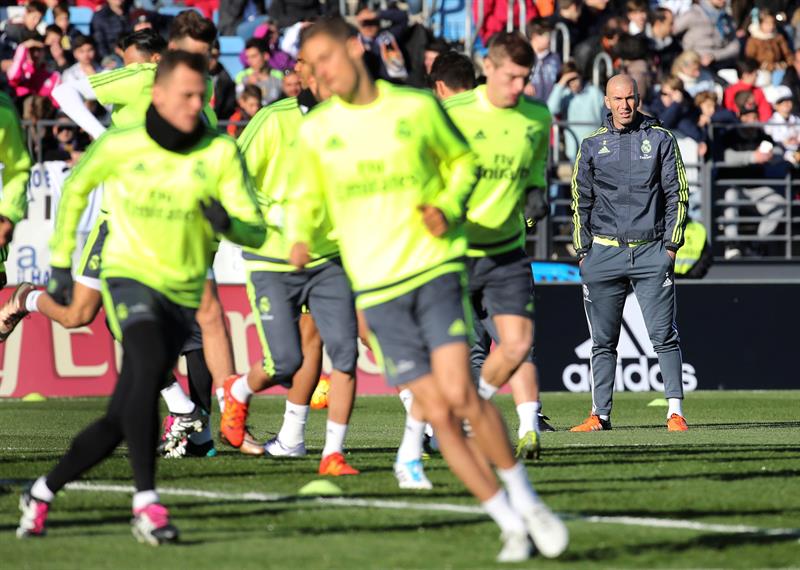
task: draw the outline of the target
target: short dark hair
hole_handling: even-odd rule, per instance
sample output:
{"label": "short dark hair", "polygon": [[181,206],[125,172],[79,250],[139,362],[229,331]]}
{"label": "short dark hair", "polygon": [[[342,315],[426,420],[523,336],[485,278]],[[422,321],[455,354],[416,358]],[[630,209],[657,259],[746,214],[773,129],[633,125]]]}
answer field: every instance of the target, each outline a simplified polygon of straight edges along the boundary
{"label": "short dark hair", "polygon": [[535,55],[529,42],[520,34],[516,32],[499,32],[490,38],[488,45],[488,57],[495,62],[499,62],[508,57],[515,64],[525,67],[529,67],[533,66],[535,59]]}
{"label": "short dark hair", "polygon": [[442,81],[450,90],[469,90],[474,88],[476,83],[475,73],[475,69],[469,57],[454,51],[448,51],[437,56],[432,65],[430,76],[430,83],[432,88],[437,81]]}
{"label": "short dark hair", "polygon": [[738,73],[740,79],[742,75],[757,72],[760,66],[756,60],[752,58],[743,58],[737,62],[736,68]]}
{"label": "short dark hair", "polygon": [[657,22],[661,23],[665,21],[669,16],[674,16],[671,10],[667,8],[663,7],[659,7],[651,12],[648,19],[651,24]]}
{"label": "short dark hair", "polygon": [[207,60],[202,54],[194,53],[181,50],[167,50],[162,55],[157,67],[155,81],[158,82],[168,77],[180,66],[185,66],[194,71],[203,75],[207,72]]}
{"label": "short dark hair", "polygon": [[554,25],[547,18],[536,18],[527,23],[527,29],[526,27],[528,37],[535,35],[542,35],[551,34],[554,30]]}
{"label": "short dark hair", "polygon": [[267,43],[264,39],[255,37],[247,40],[245,44],[245,50],[254,48],[258,49],[262,53],[270,51]]}
{"label": "short dark hair", "polygon": [[646,0],[627,0],[625,7],[626,12],[641,11],[648,12],[648,4]]}
{"label": "short dark hair", "polygon": [[178,40],[188,37],[192,39],[206,43],[211,46],[217,38],[217,28],[211,20],[205,18],[194,10],[185,10],[176,16],[170,25],[169,34],[169,41]]}
{"label": "short dark hair", "polygon": [[95,48],[95,42],[91,37],[80,34],[72,41],[71,47],[73,51],[86,45],[90,45]]}
{"label": "short dark hair", "polygon": [[358,36],[358,30],[346,21],[340,16],[330,16],[321,18],[316,21],[302,30],[300,36],[300,44],[301,48],[310,39],[319,35],[324,35],[343,42],[347,40]]}
{"label": "short dark hair", "polygon": [[263,98],[263,92],[261,88],[257,85],[253,84],[249,84],[244,87],[242,92],[239,96],[240,99],[251,98],[256,98],[261,102]]}
{"label": "short dark hair", "polygon": [[31,0],[25,7],[25,12],[33,12],[35,11],[40,13],[44,17],[48,9],[45,3],[41,1],[37,0]]}
{"label": "short dark hair", "polygon": [[45,36],[49,33],[55,33],[62,37],[63,37],[64,33],[64,31],[58,26],[54,24],[49,24],[45,29]]}
{"label": "short dark hair", "polygon": [[148,57],[161,53],[166,50],[167,45],[163,37],[152,29],[147,28],[132,33],[122,38],[119,44],[123,51],[132,46],[136,47],[137,51]]}
{"label": "short dark hair", "polygon": [[67,2],[60,2],[52,9],[54,17],[58,16],[60,13],[64,13],[70,16],[69,10],[69,6]]}

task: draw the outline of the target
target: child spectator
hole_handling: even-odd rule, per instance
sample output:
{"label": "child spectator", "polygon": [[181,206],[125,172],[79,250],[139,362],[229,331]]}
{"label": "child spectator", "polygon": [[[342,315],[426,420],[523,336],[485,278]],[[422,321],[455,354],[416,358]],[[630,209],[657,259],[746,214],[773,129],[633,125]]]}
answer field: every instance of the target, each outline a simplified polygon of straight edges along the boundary
{"label": "child spectator", "polygon": [[52,69],[61,73],[73,64],[74,62],[71,52],[64,49],[62,42],[64,35],[60,27],[53,25],[49,25],[46,29],[44,39],[44,43],[46,47],[48,65]]}
{"label": "child spectator", "polygon": [[31,95],[37,95],[43,97],[50,98],[53,105],[57,107],[57,103],[51,98],[52,91],[60,81],[60,75],[48,69],[44,44],[40,40],[30,39],[18,45],[12,63],[7,72],[8,82],[15,92],[16,98],[23,99]]}
{"label": "child spectator", "polygon": [[697,126],[702,132],[704,141],[711,152],[703,154],[720,162],[724,159],[724,142],[729,126],[738,123],[737,115],[719,105],[717,94],[713,91],[700,92],[695,98],[694,102],[700,113],[697,120]]}
{"label": "child spectator", "polygon": [[748,28],[750,37],[747,41],[745,51],[746,57],[754,59],[758,62],[760,69],[770,72],[780,69],[785,69],[792,63],[793,57],[786,38],[776,29],[776,19],[773,13],[765,9],[760,9],[758,13],[758,19],[753,21]]}
{"label": "child spectator", "polygon": [[280,77],[273,74],[269,62],[270,56],[265,42],[260,39],[252,38],[245,44],[245,58],[249,67],[236,75],[237,96],[241,96],[246,86],[251,85],[258,86],[262,94],[262,105],[267,105],[279,98],[282,86],[282,81]]}
{"label": "child spectator", "polygon": [[694,96],[703,91],[715,90],[715,83],[712,75],[707,71],[701,67],[701,59],[700,55],[692,51],[684,51],[675,60],[672,66],[672,75],[678,77],[683,83],[685,91],[690,95]]}
{"label": "child spectator", "polygon": [[797,164],[796,154],[800,145],[800,117],[792,113],[793,102],[791,90],[785,86],[777,86],[774,92],[774,107],[775,111],[769,121],[770,124],[765,127],[765,131],[774,141],[785,149],[784,157],[787,161]]}
{"label": "child spectator", "polygon": [[754,59],[746,58],[737,63],[737,68],[739,77],[739,81],[725,89],[724,96],[724,104],[726,108],[734,112],[739,111],[735,101],[736,96],[739,92],[746,91],[752,92],[756,106],[757,104],[759,119],[762,122],[767,122],[772,117],[773,111],[762,90],[755,86],[758,75],[759,64]]}
{"label": "child spectator", "polygon": [[676,77],[669,77],[662,83],[659,97],[655,99],[651,105],[653,116],[657,117],[665,127],[677,134],[688,137],[698,142],[702,142],[703,134],[697,124],[699,113],[690,96],[685,92],[682,81]]}
{"label": "child spectator", "polygon": [[63,33],[62,46],[67,50],[73,49],[73,43],[78,37],[83,35],[78,28],[70,23],[70,17],[69,6],[66,2],[62,2],[53,7],[53,12],[54,24],[60,28]]}
{"label": "child spectator", "polygon": [[530,82],[526,89],[525,94],[546,101],[558,79],[562,64],[561,57],[554,53],[550,53],[550,44],[553,27],[552,23],[542,18],[538,18],[529,23],[527,29],[530,42],[535,54],[535,62],[531,73]]}
{"label": "child spectator", "polygon": [[78,82],[93,74],[100,72],[102,69],[96,60],[96,53],[93,40],[87,36],[79,35],[73,42],[73,48],[72,53],[76,63],[64,71],[62,78],[62,82]]}
{"label": "child spectator", "polygon": [[648,20],[648,3],[644,0],[629,0],[626,4],[626,15],[628,23],[628,35],[635,36],[645,33]]}
{"label": "child spectator", "polygon": [[[263,93],[257,84],[250,84],[245,86],[237,100],[238,105],[237,109],[229,119],[232,123],[237,122],[248,122],[259,110],[262,106]],[[228,134],[233,137],[238,137],[244,129],[244,125],[229,124],[228,129]]]}

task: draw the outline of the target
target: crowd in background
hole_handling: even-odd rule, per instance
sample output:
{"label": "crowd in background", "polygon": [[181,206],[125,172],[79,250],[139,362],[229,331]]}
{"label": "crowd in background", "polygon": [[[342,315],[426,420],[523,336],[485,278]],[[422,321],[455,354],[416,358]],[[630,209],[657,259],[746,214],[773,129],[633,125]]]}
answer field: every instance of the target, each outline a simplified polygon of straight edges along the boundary
{"label": "crowd in background", "polygon": [[[537,57],[526,95],[544,101],[556,119],[572,124],[555,143],[564,162],[574,161],[580,139],[604,121],[606,110],[602,101],[605,78],[615,72],[627,72],[638,80],[643,111],[654,116],[690,145],[684,162],[721,161],[739,178],[780,177],[800,161],[800,2],[781,0],[526,0],[524,28]],[[12,96],[25,120],[57,119],[60,123],[48,129],[41,143],[44,157],[74,159],[89,139],[60,116],[51,92],[58,83],[122,66],[120,38],[146,26],[166,35],[171,17],[163,7],[191,6],[217,22],[221,36],[241,35],[246,41],[240,56],[244,69],[232,76],[220,62],[219,45],[212,51],[209,70],[214,84],[213,104],[219,119],[235,121],[225,128],[233,135],[264,105],[300,92],[299,78],[293,73],[300,28],[318,16],[339,11],[341,3],[328,0],[189,0],[165,2],[150,0],[78,0],[74,2],[32,0],[8,11],[14,14],[0,24],[0,88]],[[431,65],[438,55],[454,48],[475,53],[476,74],[480,74],[481,54],[490,35],[507,27],[508,0],[484,0],[482,15],[474,1],[475,45],[457,45],[444,41],[420,12],[421,2],[362,3],[346,2],[364,45],[369,68],[377,78],[426,88]],[[72,4],[94,9],[88,35],[83,34],[69,21]],[[102,118],[107,110],[94,104],[92,111]],[[520,18],[518,1],[513,10],[516,25]],[[0,6],[16,6],[15,2],[0,0]],[[775,230],[772,223],[758,233]],[[600,64],[610,60],[612,69]]]}

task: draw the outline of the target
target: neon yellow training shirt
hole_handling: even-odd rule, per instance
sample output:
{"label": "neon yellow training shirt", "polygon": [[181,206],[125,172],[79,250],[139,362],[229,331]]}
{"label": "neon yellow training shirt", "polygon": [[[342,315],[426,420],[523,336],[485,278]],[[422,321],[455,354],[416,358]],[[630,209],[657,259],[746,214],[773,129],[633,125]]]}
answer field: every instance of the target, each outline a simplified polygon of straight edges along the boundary
{"label": "neon yellow training shirt", "polygon": [[[296,147],[296,140],[303,115],[296,98],[289,98],[274,103],[260,110],[253,118],[239,137],[238,141],[250,174],[253,178],[260,207],[270,229],[267,239],[259,249],[245,249],[245,265],[254,270],[283,271],[295,271],[294,267],[288,264],[290,246],[283,232],[287,202],[293,190],[290,183],[290,172],[294,165],[291,157]],[[313,259],[309,266],[321,263],[338,254],[338,246],[331,236],[332,226],[326,212],[323,208],[314,222],[315,231],[311,245]]]}
{"label": "neon yellow training shirt", "polygon": [[[103,105],[113,105],[111,117],[112,125],[116,127],[127,127],[144,121],[146,112],[152,101],[152,88],[154,83],[157,64],[153,63],[134,63],[122,68],[88,76],[89,83],[99,103]],[[210,100],[213,93],[213,82],[207,77],[204,114],[211,128],[217,128],[217,117],[210,104]]]}
{"label": "neon yellow training shirt", "polygon": [[[313,223],[320,209],[327,207],[338,239],[344,265],[358,296],[357,306],[364,308],[394,299],[445,273],[461,270],[466,247],[462,226],[465,205],[475,182],[475,158],[462,136],[433,96],[426,92],[377,81],[377,99],[368,105],[350,105],[336,96],[313,109],[301,125],[296,158],[294,191],[287,210],[286,232],[289,243],[302,242],[310,243],[315,229]],[[419,207],[427,203],[441,209],[451,226],[443,237],[434,237],[424,224]],[[441,175],[443,166],[451,173],[446,182]]]}
{"label": "neon yellow training shirt", "polygon": [[544,188],[552,116],[545,105],[522,97],[514,108],[498,108],[489,101],[485,84],[475,89],[447,99],[443,104],[455,124],[464,134],[479,160],[480,179],[468,203],[465,228],[469,244],[469,255],[477,257],[501,253],[525,246],[524,203],[527,189],[533,187]]}
{"label": "neon yellow training shirt", "polygon": [[2,165],[2,180],[0,186],[2,193],[0,200],[0,214],[16,224],[25,216],[27,201],[27,186],[31,165],[31,158],[28,152],[21,126],[20,119],[11,100],[4,93],[0,98],[0,165]]}
{"label": "neon yellow training shirt", "polygon": [[147,133],[144,124],[126,128],[111,129],[93,143],[65,182],[51,242],[51,264],[56,267],[69,267],[75,244],[75,231],[91,190],[107,179],[105,199],[109,207],[109,233],[104,245],[101,278],[117,277],[133,279],[162,293],[175,303],[196,308],[201,299],[215,236],[201,209],[201,203],[213,198],[219,201],[229,214],[231,226],[224,236],[231,241],[249,247],[259,247],[265,239],[265,226],[256,201],[254,190],[235,141],[208,129],[201,141],[188,151],[172,152],[158,145]]}

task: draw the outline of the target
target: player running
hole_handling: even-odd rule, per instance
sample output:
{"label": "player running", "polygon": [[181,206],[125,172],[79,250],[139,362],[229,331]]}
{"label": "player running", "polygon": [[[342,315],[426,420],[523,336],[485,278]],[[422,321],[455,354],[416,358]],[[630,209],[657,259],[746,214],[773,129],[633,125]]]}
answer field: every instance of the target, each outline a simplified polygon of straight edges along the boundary
{"label": "player running", "polygon": [[234,141],[207,128],[200,119],[206,91],[205,75],[207,60],[202,55],[179,51],[166,51],[158,67],[144,125],[111,129],[94,142],[66,181],[51,242],[51,258],[56,267],[68,268],[75,245],[75,231],[91,190],[106,179],[109,232],[103,252],[102,272],[103,300],[112,330],[121,341],[124,353],[122,368],[106,414],[76,437],[69,451],[49,474],[39,478],[20,499],[22,514],[17,537],[44,536],[49,505],[59,490],[110,455],[123,440],[127,443],[136,489],[133,499],[132,533],[139,541],[155,545],[176,540],[179,536],[155,490],[155,451],[158,429],[158,391],[190,333],[195,311],[201,302],[216,233],[244,246],[258,247],[265,239],[265,228],[243,160]]}
{"label": "player running", "polygon": [[[284,224],[286,204],[291,198],[290,169],[296,164],[292,159],[297,132],[305,114],[328,95],[318,86],[301,57],[298,62],[297,71],[306,87],[299,96],[274,103],[258,113],[240,136],[239,143],[257,187],[260,205],[268,224],[275,229],[261,248],[243,250],[247,289],[265,360],[253,366],[247,375],[227,381],[225,411],[221,423],[221,433],[234,448],[241,445],[251,394],[278,384],[291,385],[292,378],[305,362],[298,323],[303,305],[307,305],[332,362],[331,382],[325,444],[319,469],[321,475],[355,475],[360,473],[346,462],[343,447],[355,396],[355,370],[357,359],[357,328],[353,296],[348,279],[341,266],[337,244],[331,237],[330,221],[324,210],[310,222],[315,226],[312,259],[300,273],[288,261],[290,247],[281,231]],[[304,432],[311,397],[318,375],[303,374],[297,387],[292,385],[287,399],[283,425],[278,435],[265,445],[266,454],[279,457],[299,457],[305,455]],[[316,361],[321,357],[315,354],[310,356]]]}
{"label": "player running", "polygon": [[[25,216],[27,204],[27,185],[30,173],[31,159],[26,146],[19,116],[11,99],[4,93],[0,92],[0,264],[0,289],[8,283],[4,265],[8,257],[9,245],[12,239],[15,225]],[[24,315],[0,313],[0,341],[4,341],[19,321]],[[12,302],[18,302],[32,286],[21,284],[15,290],[11,298]]]}
{"label": "player running", "polygon": [[546,170],[550,128],[552,118],[546,106],[521,96],[535,59],[530,43],[517,33],[501,32],[491,38],[484,67],[487,78],[486,85],[447,99],[444,105],[455,124],[464,133],[480,164],[480,179],[467,205],[466,233],[469,244],[468,259],[470,294],[475,312],[485,329],[497,342],[497,348],[487,356],[480,372],[478,391],[483,398],[490,399],[498,389],[510,381],[520,422],[516,456],[538,457],[540,448],[538,418],[540,406],[538,385],[532,358],[534,297],[530,260],[525,251],[526,217],[537,217],[542,190],[546,185]]}
{"label": "player running", "polygon": [[[478,499],[502,529],[504,545],[498,561],[522,561],[531,555],[528,533],[545,556],[556,557],[568,546],[567,528],[541,501],[530,486],[524,466],[514,459],[500,414],[491,403],[480,399],[469,375],[467,335],[469,331],[464,312],[466,277],[462,260],[467,248],[460,221],[475,181],[475,159],[464,139],[431,94],[371,80],[362,58],[364,51],[355,30],[340,18],[320,20],[303,31],[300,44],[317,80],[335,95],[315,109],[300,127],[297,152],[297,190],[287,209],[286,236],[293,245],[290,260],[300,268],[311,262],[317,216],[327,210],[337,236],[344,264],[370,328],[372,349],[381,360],[387,380],[391,385],[407,384],[437,433],[442,451],[452,470]],[[509,492],[511,499],[468,447],[460,424],[468,418],[480,449],[497,469]],[[446,168],[449,174],[445,183],[440,167]]]}

